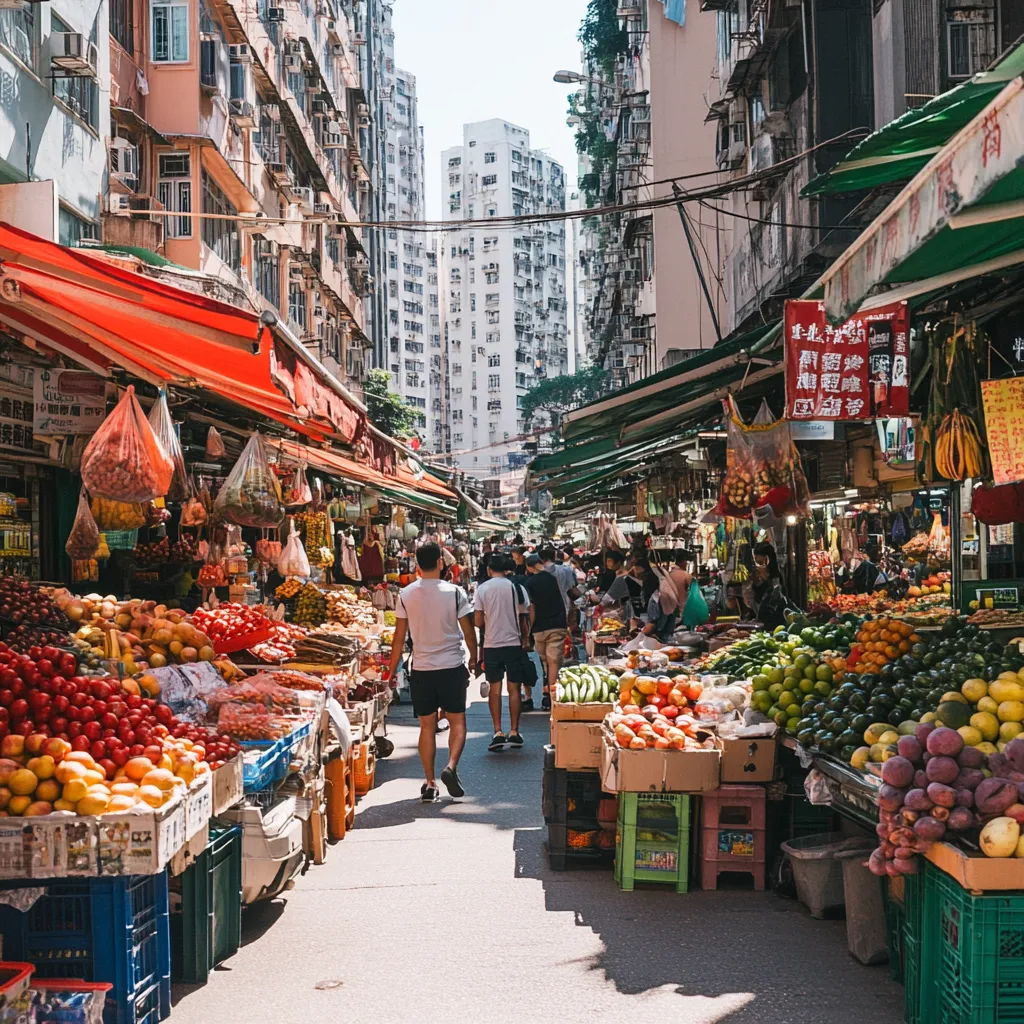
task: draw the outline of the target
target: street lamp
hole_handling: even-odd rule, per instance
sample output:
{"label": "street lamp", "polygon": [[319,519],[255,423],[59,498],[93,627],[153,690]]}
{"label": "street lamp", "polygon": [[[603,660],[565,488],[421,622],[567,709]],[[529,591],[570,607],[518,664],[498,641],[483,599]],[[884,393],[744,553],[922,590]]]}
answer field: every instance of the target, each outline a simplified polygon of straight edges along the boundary
{"label": "street lamp", "polygon": [[553,79],[556,83],[564,84],[579,83],[587,81],[587,77],[579,73],[567,70],[559,70],[554,74]]}

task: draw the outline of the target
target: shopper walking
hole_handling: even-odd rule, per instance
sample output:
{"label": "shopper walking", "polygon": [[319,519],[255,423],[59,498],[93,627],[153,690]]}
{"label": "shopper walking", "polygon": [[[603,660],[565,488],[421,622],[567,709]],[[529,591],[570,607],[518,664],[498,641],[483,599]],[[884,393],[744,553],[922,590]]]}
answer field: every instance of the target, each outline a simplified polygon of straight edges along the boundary
{"label": "shopper walking", "polygon": [[[507,744],[513,747],[522,747],[523,739],[519,731],[522,702],[520,687],[523,683],[533,684],[536,673],[526,650],[529,625],[530,599],[522,584],[507,576],[513,565],[510,557],[498,554],[492,557],[489,567],[490,579],[478,586],[475,596],[475,624],[480,631],[481,667],[489,684],[488,700],[495,732],[488,749],[499,752]],[[502,683],[507,680],[510,721],[510,730],[507,736],[502,730]]]}
{"label": "shopper walking", "polygon": [[531,616],[531,631],[535,650],[540,658],[544,673],[542,710],[548,711],[551,707],[551,694],[563,661],[565,640],[567,632],[567,615],[560,587],[552,574],[545,571],[539,555],[530,553],[526,559],[528,576],[525,585],[530,595],[533,612]]}
{"label": "shopper walking", "polygon": [[441,579],[443,563],[441,550],[436,543],[426,543],[415,553],[422,577],[403,589],[398,600],[390,669],[391,677],[395,677],[407,635],[413,648],[409,682],[412,705],[420,724],[419,748],[425,779],[420,791],[423,802],[432,803],[439,797],[435,778],[436,736],[439,708],[449,721],[449,760],[440,777],[452,798],[465,795],[456,769],[466,741],[466,708],[469,679],[465,653],[468,648],[470,666],[477,664],[477,645],[469,599],[462,588]]}
{"label": "shopper walking", "polygon": [[560,558],[556,562],[556,551],[552,545],[547,545],[540,548],[538,552],[544,570],[553,576],[557,582],[567,611],[572,601],[576,599],[580,593],[577,583],[575,572],[570,565],[565,564]]}

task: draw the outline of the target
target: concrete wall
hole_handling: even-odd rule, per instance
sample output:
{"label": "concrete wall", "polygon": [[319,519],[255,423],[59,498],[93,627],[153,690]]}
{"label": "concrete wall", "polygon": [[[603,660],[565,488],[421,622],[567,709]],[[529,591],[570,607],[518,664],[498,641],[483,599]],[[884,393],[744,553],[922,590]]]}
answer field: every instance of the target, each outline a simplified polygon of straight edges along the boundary
{"label": "concrete wall", "polygon": [[[28,4],[26,11],[33,19],[27,36],[14,11],[0,11],[0,182],[55,179],[61,202],[74,214],[95,223],[98,234],[101,196],[107,160],[106,140],[109,133],[109,68],[108,17],[106,0],[66,0],[58,11],[63,22],[95,44],[98,76],[98,109],[94,128],[89,126],[60,101],[53,98],[50,57],[51,3]],[[23,46],[25,38],[29,40],[31,53]]]}
{"label": "concrete wall", "polygon": [[[713,165],[717,122],[704,123],[708,107],[707,94],[716,58],[717,18],[715,11],[701,11],[698,3],[687,4],[684,27],[666,18],[661,0],[649,0],[650,92],[653,169],[652,180],[657,182],[672,176],[706,171]],[[717,337],[676,207],[668,207],[654,212],[656,303],[656,365],[651,370],[665,366],[668,350],[710,348]],[[705,208],[689,203],[686,209],[701,239],[694,239],[724,334],[726,317],[726,297],[714,277],[720,274],[720,255],[728,248],[722,235],[729,226]],[[683,188],[714,181],[713,177],[680,183]],[[671,185],[656,185],[656,195],[671,195]]]}

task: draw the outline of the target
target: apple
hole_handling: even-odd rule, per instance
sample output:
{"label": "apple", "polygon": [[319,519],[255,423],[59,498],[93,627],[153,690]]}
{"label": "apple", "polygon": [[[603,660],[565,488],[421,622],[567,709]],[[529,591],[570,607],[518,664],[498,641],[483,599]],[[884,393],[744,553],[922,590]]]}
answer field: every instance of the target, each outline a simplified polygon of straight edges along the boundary
{"label": "apple", "polygon": [[0,756],[13,759],[20,757],[24,754],[24,738],[20,735],[7,735],[0,743]]}
{"label": "apple", "polygon": [[40,732],[35,732],[27,737],[25,741],[25,751],[33,756],[37,756],[42,753],[43,747],[46,740],[46,736]]}
{"label": "apple", "polygon": [[66,754],[71,752],[72,748],[71,744],[67,740],[57,737],[52,737],[47,739],[43,746],[43,753],[49,755],[58,763],[63,760]]}

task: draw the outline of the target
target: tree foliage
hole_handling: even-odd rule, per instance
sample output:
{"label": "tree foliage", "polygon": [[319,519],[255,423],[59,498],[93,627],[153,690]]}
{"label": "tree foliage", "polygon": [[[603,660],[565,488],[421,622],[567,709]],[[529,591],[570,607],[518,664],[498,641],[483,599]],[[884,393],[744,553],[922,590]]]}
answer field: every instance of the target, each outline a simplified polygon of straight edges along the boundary
{"label": "tree foliage", "polygon": [[610,381],[608,372],[602,366],[592,365],[571,374],[562,375],[544,380],[532,388],[522,399],[523,418],[529,423],[537,411],[544,409],[554,412],[562,413],[600,397],[608,390]]}
{"label": "tree foliage", "polygon": [[578,37],[584,48],[586,58],[591,62],[600,66],[607,75],[613,72],[615,59],[617,55],[627,52],[629,44],[628,32],[621,27],[617,14],[617,0],[590,0]]}
{"label": "tree foliage", "polygon": [[381,431],[393,437],[405,437],[413,433],[418,414],[396,393],[390,391],[391,375],[386,369],[374,369],[368,373],[363,386],[364,401],[371,421]]}

